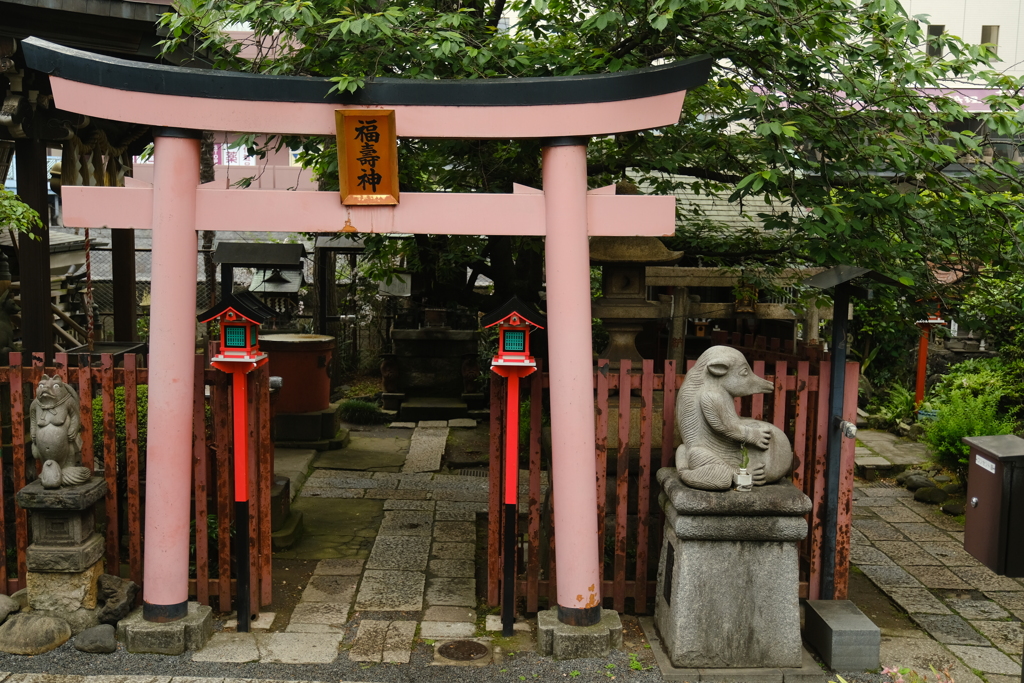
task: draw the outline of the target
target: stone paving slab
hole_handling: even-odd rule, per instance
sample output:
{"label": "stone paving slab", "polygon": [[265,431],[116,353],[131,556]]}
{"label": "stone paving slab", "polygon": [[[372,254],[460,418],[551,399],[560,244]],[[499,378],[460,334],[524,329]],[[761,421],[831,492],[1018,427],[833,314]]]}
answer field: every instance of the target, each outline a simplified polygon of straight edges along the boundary
{"label": "stone paving slab", "polygon": [[472,637],[476,634],[476,623],[460,622],[436,621],[427,621],[425,620],[420,623],[420,638],[435,640],[448,639],[456,639]]}
{"label": "stone paving slab", "polygon": [[983,591],[1024,591],[1024,587],[1012,578],[997,575],[985,566],[964,566],[951,569],[955,574],[973,587]]}
{"label": "stone paving slab", "polygon": [[417,621],[393,621],[389,625],[383,646],[381,661],[387,663],[409,663],[411,655],[412,643],[416,631]]}
{"label": "stone paving slab", "polygon": [[410,447],[410,438],[405,438],[394,437],[386,438],[378,438],[363,436],[358,436],[353,434],[346,450],[388,452],[397,453],[403,453]]}
{"label": "stone paving slab", "polygon": [[986,591],[985,596],[993,600],[1005,609],[1009,611],[1015,616],[1020,619],[1024,619],[1024,594],[1017,592],[1008,592]]}
{"label": "stone paving slab", "polygon": [[428,500],[387,499],[384,503],[384,510],[406,510],[431,511],[435,509],[436,501]]}
{"label": "stone paving slab", "polygon": [[436,502],[436,510],[457,511],[461,511],[478,513],[484,513],[488,512],[488,506],[487,502],[460,501],[450,501],[440,500]]}
{"label": "stone paving slab", "polygon": [[430,561],[428,569],[428,573],[434,577],[473,578],[475,575],[475,563],[471,560],[445,560],[435,559]]}
{"label": "stone paving slab", "polygon": [[897,566],[879,565],[864,565],[859,567],[873,582],[884,590],[890,588],[919,588],[923,585],[905,570]]}
{"label": "stone paving slab", "polygon": [[435,512],[435,521],[460,521],[475,522],[477,512],[451,510],[439,510]]}
{"label": "stone paving slab", "polygon": [[977,599],[960,592],[951,591],[944,598],[947,604],[964,618],[970,621],[990,621],[1005,620],[1010,617],[1009,613],[993,600],[987,599]]}
{"label": "stone paving slab", "polygon": [[333,626],[339,628],[347,622],[351,603],[311,602],[302,601],[294,608],[289,624],[316,624]]}
{"label": "stone paving slab", "polygon": [[349,489],[333,487],[318,487],[306,485],[302,490],[299,495],[304,498],[354,499],[363,498],[365,494],[365,489]]}
{"label": "stone paving slab", "polygon": [[470,607],[476,606],[476,583],[474,579],[466,578],[432,578],[427,581],[425,597],[426,603],[432,606],[439,605]]}
{"label": "stone paving slab", "polygon": [[862,533],[868,540],[875,541],[879,540],[888,541],[904,541],[908,539],[892,525],[886,522],[878,520],[853,519],[852,526]]}
{"label": "stone paving slab", "polygon": [[850,552],[851,562],[856,565],[866,564],[871,565],[891,565],[895,563],[889,556],[876,547],[865,545],[853,545]]}
{"label": "stone paving slab", "polygon": [[475,429],[477,426],[477,420],[470,418],[457,418],[448,420],[447,425],[450,428],[456,428]]}
{"label": "stone paving slab", "polygon": [[242,663],[260,661],[260,652],[256,642],[256,633],[214,632],[204,648],[193,655],[192,661],[199,662]]}
{"label": "stone paving slab", "polygon": [[926,588],[941,589],[952,589],[969,590],[971,586],[955,575],[950,569],[940,566],[908,566],[907,571],[920,581]]}
{"label": "stone paving slab", "polygon": [[[475,502],[488,503],[488,490],[480,490],[448,489],[446,490],[435,490],[430,492],[430,496],[433,500],[440,501],[450,501]],[[522,507],[522,500],[519,505]]]}
{"label": "stone paving slab", "polygon": [[433,513],[426,511],[393,510],[385,512],[384,518],[378,531],[378,536],[430,536],[433,523]]}
{"label": "stone paving slab", "polygon": [[286,633],[273,633],[257,634],[256,638],[260,651],[260,661],[264,663],[303,664],[329,664],[337,658],[341,636],[336,634]]}
{"label": "stone paving slab", "polygon": [[924,521],[922,517],[912,510],[903,505],[895,506],[869,506],[868,509],[871,509],[877,516],[885,521],[892,523],[896,522],[905,523],[923,523]]}
{"label": "stone paving slab", "polygon": [[427,500],[430,496],[430,492],[426,490],[401,490],[397,491],[388,489],[367,489],[364,494],[364,498],[384,500],[388,501],[397,499],[418,500]]}
{"label": "stone paving slab", "polygon": [[970,623],[985,636],[999,649],[1008,654],[1018,658],[1024,649],[1024,623],[1013,621],[989,621],[977,620]]}
{"label": "stone paving slab", "polygon": [[907,541],[875,541],[873,547],[898,564],[905,567],[918,565],[943,566],[942,561],[924,549],[921,545]]}
{"label": "stone paving slab", "polygon": [[427,565],[430,543],[430,537],[404,536],[390,536],[378,535],[366,564],[367,569],[414,571],[424,571]]}
{"label": "stone paving slab", "polygon": [[940,542],[948,540],[948,532],[936,528],[930,524],[922,522],[918,523],[894,522],[892,526],[909,538],[914,541],[920,542],[925,541],[938,541]]}
{"label": "stone paving slab", "polygon": [[476,528],[475,523],[462,521],[440,521],[434,523],[433,536],[436,541],[445,542],[464,542],[475,541],[476,535]]}
{"label": "stone paving slab", "polygon": [[363,619],[359,624],[357,634],[349,653],[350,660],[358,662],[380,662],[389,625],[389,621]]}
{"label": "stone paving slab", "polygon": [[446,423],[439,429],[424,429],[422,421],[419,427],[414,431],[405,462],[402,467],[402,472],[433,472],[439,470],[447,441],[449,430]]}
{"label": "stone paving slab", "polygon": [[475,544],[467,542],[440,542],[435,540],[432,546],[430,554],[432,558],[454,560],[473,560],[475,551]]}
{"label": "stone paving slab", "polygon": [[962,645],[950,645],[949,649],[966,664],[969,668],[986,673],[1013,675],[1021,673],[1021,665],[994,647],[978,647]]}
{"label": "stone paving slab", "polygon": [[934,596],[928,589],[921,587],[919,588],[892,588],[884,590],[907,614],[950,614],[949,608]]}
{"label": "stone paving slab", "polygon": [[464,622],[475,623],[477,616],[476,612],[472,609],[463,607],[449,606],[434,606],[428,608],[423,615],[423,621]]}
{"label": "stone paving slab", "polygon": [[423,606],[425,575],[419,572],[372,570],[367,569],[364,573],[355,604],[355,609],[371,611],[421,611]]}
{"label": "stone paving slab", "polygon": [[327,575],[346,576],[350,575],[359,576],[362,572],[363,566],[365,561],[360,559],[331,558],[322,560],[318,563],[314,571],[314,575]]}
{"label": "stone paving slab", "polygon": [[310,578],[300,600],[305,603],[315,602],[322,603],[335,603],[347,606],[352,603],[359,577],[351,575],[315,575]]}
{"label": "stone paving slab", "polygon": [[[983,683],[981,679],[944,646],[928,637],[892,637],[882,636],[880,647],[880,662],[883,667],[906,667],[919,672],[927,672],[931,680],[930,667],[934,667],[938,672],[948,669],[956,683]],[[966,646],[949,646],[953,648]]]}
{"label": "stone paving slab", "polygon": [[939,642],[947,644],[954,644],[988,646],[989,642],[984,638],[967,622],[958,616],[952,614],[944,615],[911,614],[911,618],[923,628]]}
{"label": "stone paving slab", "polygon": [[979,566],[980,562],[975,558],[965,551],[961,545],[951,541],[944,542],[924,542],[920,544],[921,548],[938,559],[945,565],[950,567],[965,566]]}
{"label": "stone paving slab", "polygon": [[284,631],[291,633],[332,633],[345,634],[346,628],[339,626],[334,626],[327,624],[320,624],[300,623],[290,622]]}

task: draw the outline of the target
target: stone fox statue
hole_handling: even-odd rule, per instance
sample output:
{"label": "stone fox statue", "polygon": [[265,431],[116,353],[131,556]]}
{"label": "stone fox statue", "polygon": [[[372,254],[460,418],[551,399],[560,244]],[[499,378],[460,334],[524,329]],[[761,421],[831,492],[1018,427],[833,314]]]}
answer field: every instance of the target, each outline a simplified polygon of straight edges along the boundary
{"label": "stone fox statue", "polygon": [[[47,488],[55,488],[61,485],[70,486],[83,483],[91,477],[91,470],[81,466],[81,452],[82,442],[79,412],[80,408],[78,393],[58,377],[43,376],[37,387],[35,398],[30,405],[30,428],[33,457],[44,462],[43,486]],[[55,482],[54,471],[51,461],[60,468],[60,480]]]}
{"label": "stone fox statue", "polygon": [[737,415],[733,398],[774,391],[773,383],[755,376],[741,352],[729,347],[715,345],[704,352],[686,376],[676,402],[676,423],[682,442],[676,452],[676,466],[683,482],[690,487],[707,490],[728,490],[733,486],[742,462],[741,446],[747,445],[749,460],[747,467],[756,485],[772,483],[786,476],[791,469],[793,454],[786,435],[772,424]]}

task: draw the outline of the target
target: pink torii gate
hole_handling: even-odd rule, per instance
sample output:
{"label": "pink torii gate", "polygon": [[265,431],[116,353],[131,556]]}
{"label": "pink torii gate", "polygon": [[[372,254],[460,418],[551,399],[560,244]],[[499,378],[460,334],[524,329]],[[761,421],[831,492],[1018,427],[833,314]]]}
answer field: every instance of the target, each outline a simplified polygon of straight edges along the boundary
{"label": "pink torii gate", "polygon": [[[552,435],[559,620],[570,625],[594,625],[602,618],[596,504],[589,253],[588,236],[660,236],[675,232],[675,198],[668,196],[615,196],[613,187],[587,190],[586,150],[587,138],[677,124],[686,91],[708,81],[712,60],[707,55],[664,66],[595,76],[447,81],[375,79],[355,94],[327,94],[331,84],[327,79],[219,72],[136,63],[97,55],[30,38],[22,43],[29,67],[48,73],[56,103],[61,109],[90,116],[154,126],[154,185],[63,188],[64,214],[68,226],[153,229],[148,462],[150,485],[146,500],[143,618],[152,621],[173,621],[187,614],[193,374],[197,231],[240,227],[252,231],[338,232],[347,222],[366,233],[528,235],[545,236]],[[397,207],[342,206],[337,193],[212,188],[199,185],[199,130],[334,136],[336,109],[394,109],[398,137],[508,139],[543,138],[543,191],[517,186],[513,194],[403,193]]]}

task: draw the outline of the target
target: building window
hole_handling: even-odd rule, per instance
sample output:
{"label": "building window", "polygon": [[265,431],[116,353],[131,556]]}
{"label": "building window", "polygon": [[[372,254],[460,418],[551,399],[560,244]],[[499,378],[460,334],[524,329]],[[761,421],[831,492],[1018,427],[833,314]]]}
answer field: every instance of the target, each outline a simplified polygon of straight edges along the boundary
{"label": "building window", "polygon": [[928,26],[927,33],[927,56],[935,58],[941,58],[943,54],[942,46],[936,41],[945,31],[945,25],[937,25],[933,24]]}
{"label": "building window", "polygon": [[983,25],[981,33],[981,44],[988,46],[990,50],[993,54],[998,54],[999,34],[999,25]]}

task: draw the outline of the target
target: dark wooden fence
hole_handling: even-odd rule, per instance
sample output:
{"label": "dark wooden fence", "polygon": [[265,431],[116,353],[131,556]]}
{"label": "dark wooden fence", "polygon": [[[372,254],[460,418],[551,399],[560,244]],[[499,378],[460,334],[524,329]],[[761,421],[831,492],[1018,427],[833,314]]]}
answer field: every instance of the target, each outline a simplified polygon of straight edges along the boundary
{"label": "dark wooden fence", "polygon": [[[139,406],[136,387],[148,385],[148,371],[139,356],[127,355],[118,364],[110,354],[73,356],[55,354],[53,367],[45,367],[40,357],[24,368],[22,354],[11,353],[8,367],[0,367],[0,409],[5,429],[0,498],[0,552],[11,560],[0,564],[0,591],[9,593],[24,587],[29,529],[26,511],[14,504],[13,494],[36,476],[37,468],[28,444],[28,408],[42,374],[57,375],[77,389],[80,399],[84,462],[108,482],[108,493],[96,519],[106,538],[105,571],[123,575],[143,585],[145,469],[145,444],[139,442],[140,426],[146,419]],[[232,534],[247,533],[250,541],[252,606],[271,603],[271,557],[270,492],[273,470],[273,446],[270,439],[269,378],[267,366],[249,374],[249,415],[250,487],[254,502],[248,531],[235,529],[232,483],[231,379],[225,374],[207,367],[203,355],[195,356],[192,475],[193,487],[194,554],[190,559],[190,593],[200,602],[226,612],[232,608]],[[93,402],[98,397],[102,418],[94,423]],[[117,419],[123,420],[123,447],[118,444]]]}
{"label": "dark wooden fence", "polygon": [[[657,504],[658,488],[654,474],[661,467],[674,466],[675,437],[674,414],[675,396],[684,379],[667,360],[664,374],[653,373],[653,361],[645,361],[637,373],[625,359],[617,372],[609,369],[607,360],[600,360],[594,376],[596,427],[595,471],[597,483],[599,546],[604,551],[602,592],[607,607],[648,614],[654,594],[664,519]],[[828,394],[830,381],[827,364],[820,365],[823,374],[812,374],[810,361],[752,361],[753,372],[774,382],[776,391],[736,400],[739,414],[771,422],[785,432],[795,447],[793,482],[813,500],[809,537],[800,545],[800,596],[818,599],[821,589],[821,548],[823,533]],[[520,455],[520,468],[529,470],[525,484],[520,476],[521,505],[516,595],[525,598],[527,612],[537,612],[542,601],[555,605],[557,572],[554,560],[553,498],[550,487],[541,486],[545,476],[550,477],[550,456],[541,445],[549,375],[539,371],[523,382],[524,397],[529,396],[529,436]],[[489,548],[503,548],[500,502],[505,382],[491,381],[490,501],[488,539]],[[855,441],[847,439],[843,442],[835,589],[835,599],[845,599],[847,592]],[[487,598],[492,606],[500,602],[501,553],[489,552]],[[855,421],[859,364],[846,364],[846,420]]]}

